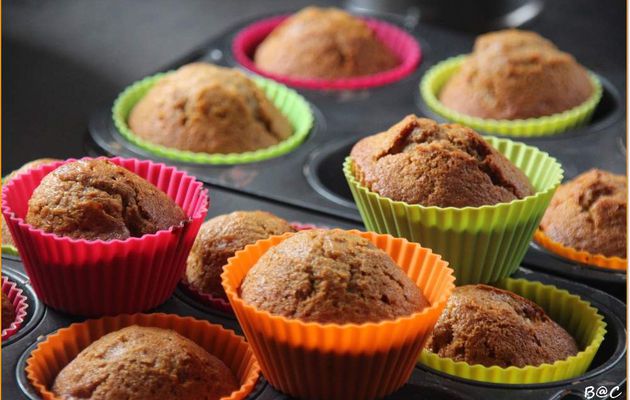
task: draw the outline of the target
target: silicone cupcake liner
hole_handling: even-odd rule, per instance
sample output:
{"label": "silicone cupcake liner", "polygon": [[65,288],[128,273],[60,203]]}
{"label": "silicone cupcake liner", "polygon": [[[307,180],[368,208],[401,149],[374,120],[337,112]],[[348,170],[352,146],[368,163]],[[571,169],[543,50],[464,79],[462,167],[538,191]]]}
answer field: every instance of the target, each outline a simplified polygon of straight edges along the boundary
{"label": "silicone cupcake liner", "polygon": [[391,24],[377,20],[365,18],[365,22],[374,32],[377,38],[387,46],[400,60],[400,64],[395,68],[372,75],[334,80],[301,78],[290,77],[261,70],[254,64],[253,57],[257,46],[279,25],[291,15],[283,15],[262,20],[252,24],[240,31],[236,36],[232,44],[232,51],[237,62],[252,72],[286,84],[293,87],[318,90],[356,90],[382,86],[396,82],[411,74],[416,68],[420,62],[422,54],[418,42],[409,34],[403,30]]}
{"label": "silicone cupcake liner", "polygon": [[137,312],[149,309],[163,303],[173,292],[184,271],[186,258],[208,210],[208,195],[202,184],[182,171],[161,164],[133,159],[111,158],[112,162],[128,169],[157,186],[182,208],[188,218],[179,225],[155,233],[123,240],[101,241],[90,241],[54,235],[28,225],[24,220],[31,195],[44,176],[64,162],[59,162],[36,168],[11,180],[3,189],[2,210],[23,261],[27,273],[37,295],[44,303],[56,309],[75,315],[95,316]]}
{"label": "silicone cupcake liner", "polygon": [[158,313],[148,314],[121,315],[76,323],[49,335],[32,353],[26,364],[26,373],[30,382],[45,400],[59,400],[50,390],[55,378],[62,369],[84,349],[105,334],[116,331],[128,326],[135,325],[171,329],[193,341],[224,362],[237,377],[241,385],[239,390],[221,399],[237,400],[246,398],[252,391],[260,375],[260,368],[249,346],[242,338],[218,325],[188,317],[182,317],[175,315]]}
{"label": "silicone cupcake liner", "polygon": [[14,320],[7,329],[3,329],[1,333],[1,338],[3,342],[19,331],[27,315],[28,304],[27,297],[23,295],[22,289],[18,288],[16,283],[12,282],[6,277],[2,276],[2,290],[14,307],[15,313],[15,318]]}
{"label": "silicone cupcake liner", "polygon": [[292,233],[272,237],[248,246],[229,260],[222,275],[223,285],[239,322],[260,364],[264,375],[275,388],[294,397],[313,399],[372,399],[382,397],[396,390],[406,382],[410,375],[427,335],[432,329],[454,287],[453,272],[441,258],[430,250],[400,238],[368,232],[350,231],[371,241],[377,246],[387,252],[418,286],[432,306],[409,316],[377,323],[355,324],[321,324],[291,319],[261,311],[247,304],[240,298],[239,288],[247,272],[266,251],[292,235]]}
{"label": "silicone cupcake liner", "polygon": [[132,84],[121,93],[115,101],[112,110],[112,115],[115,126],[123,137],[142,149],[156,155],[177,161],[204,164],[237,164],[257,162],[281,156],[297,148],[307,137],[312,127],[314,118],[309,105],[305,99],[296,92],[280,84],[267,79],[256,77],[252,78],[257,86],[261,88],[272,102],[290,122],[294,130],[290,137],[279,143],[263,149],[241,153],[213,154],[180,150],[152,143],[141,138],[134,133],[126,122],[131,111],[141,98],[163,77],[169,73],[159,73]]}
{"label": "silicone cupcake liner", "polygon": [[[218,297],[212,294],[203,292],[189,284],[186,279],[183,278],[181,288],[190,296],[201,303],[219,311],[230,314],[234,314],[232,308],[228,300],[221,297]],[[328,229],[328,227],[311,224],[306,224],[298,222],[291,222],[290,224],[295,230],[299,231],[319,228]]]}
{"label": "silicone cupcake liner", "polygon": [[602,254],[593,254],[586,251],[575,249],[564,245],[551,239],[540,228],[535,231],[534,238],[535,242],[551,252],[567,259],[583,264],[620,271],[627,271],[627,259],[618,257],[608,257]]}
{"label": "silicone cupcake liner", "polygon": [[602,96],[603,90],[600,82],[595,74],[588,72],[594,88],[593,93],[589,99],[582,104],[565,112],[537,118],[514,120],[504,120],[484,119],[463,114],[447,108],[438,98],[440,91],[448,80],[457,72],[467,56],[463,55],[456,57],[450,58],[432,67],[424,76],[421,82],[420,87],[422,98],[430,109],[447,120],[459,123],[484,132],[513,136],[526,137],[545,136],[557,134],[587,124]]}
{"label": "silicone cupcake liner", "polygon": [[344,163],[344,173],[363,221],[368,230],[406,238],[431,249],[442,256],[455,271],[457,285],[492,282],[508,276],[515,272],[523,258],[533,234],[563,176],[562,166],[546,153],[527,145],[505,139],[486,137],[487,141],[510,160],[526,174],[537,192],[533,195],[507,203],[477,207],[453,208],[428,207],[391,200],[367,189],[356,180],[353,171],[353,164],[349,156]]}
{"label": "silicone cupcake liner", "polygon": [[563,360],[559,360],[552,364],[543,364],[539,366],[514,367],[502,368],[498,366],[488,367],[481,365],[471,365],[464,362],[441,357],[427,350],[423,350],[419,358],[419,362],[435,370],[463,378],[486,382],[505,384],[536,384],[575,378],[585,373],[590,365],[604,338],[606,331],[606,323],[598,311],[587,302],[582,300],[577,296],[553,286],[521,279],[508,279],[499,282],[493,285],[513,292],[529,299],[541,306],[552,319],[562,326],[573,336],[581,351],[576,355]]}
{"label": "silicone cupcake liner", "polygon": [[2,254],[4,255],[8,255],[18,257],[19,255],[19,253],[16,247],[8,244],[2,244]]}

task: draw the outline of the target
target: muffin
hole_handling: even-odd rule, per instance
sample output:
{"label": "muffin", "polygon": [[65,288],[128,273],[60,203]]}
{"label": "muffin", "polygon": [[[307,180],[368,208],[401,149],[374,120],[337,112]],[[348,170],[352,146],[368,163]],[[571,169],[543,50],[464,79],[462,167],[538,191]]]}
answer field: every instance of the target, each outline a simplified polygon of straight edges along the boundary
{"label": "muffin", "polygon": [[336,8],[307,7],[284,21],[271,32],[257,48],[254,57],[254,61],[257,67],[266,72],[292,77],[306,78],[333,79],[366,76],[391,69],[398,65],[399,61],[389,48],[381,42],[363,20]]}
{"label": "muffin", "polygon": [[249,78],[238,70],[220,67],[203,63],[193,63],[184,66],[160,79],[135,106],[131,111],[128,120],[129,127],[138,137],[152,143],[176,149],[194,152],[213,153],[241,153],[266,148],[282,141],[290,136],[293,131],[291,124],[267,98],[262,90]]}
{"label": "muffin", "polygon": [[296,233],[267,251],[248,272],[241,286],[241,296],[244,302],[261,310],[293,319],[311,322],[339,324],[377,322],[410,315],[430,305],[415,284],[388,255],[365,238],[344,231],[314,229]]}
{"label": "muffin", "polygon": [[595,254],[601,254],[608,257],[615,257],[626,258],[627,212],[627,177],[596,169],[591,169],[559,187],[541,221],[540,228],[547,237],[565,246]]}
{"label": "muffin", "polygon": [[[46,164],[54,162],[59,161],[59,160],[51,158],[41,158],[43,159],[38,159],[28,162],[18,169],[9,173],[8,175],[3,178],[3,184],[7,184],[13,177],[19,174],[27,171],[33,168]],[[4,218],[2,218],[2,224],[1,228],[2,238],[2,245],[15,246],[12,236]]]}
{"label": "muffin", "polygon": [[494,366],[505,368],[512,366],[520,367],[533,366],[565,359],[576,354],[578,350],[576,343],[569,333],[546,315],[543,309],[531,301],[506,290],[480,284],[457,287],[449,299],[446,306],[424,347],[442,357],[473,364],[480,364],[487,367]]}
{"label": "muffin", "polygon": [[477,207],[513,201],[533,194],[534,190],[526,175],[470,128],[454,124],[439,124],[431,120],[410,115],[386,131],[360,140],[353,148],[350,156],[354,164],[354,172],[356,179],[370,190],[393,200],[426,206],[449,207]]}
{"label": "muffin", "polygon": [[229,258],[233,256],[235,252],[242,249],[247,245],[272,236],[295,231],[288,222],[270,213],[262,211],[237,211],[232,213],[215,217],[205,222],[202,226],[187,260],[186,274],[185,278],[189,285],[201,292],[210,294],[216,297],[227,298],[221,283],[221,276],[224,266]]}
{"label": "muffin", "polygon": [[8,329],[15,320],[16,316],[15,308],[13,304],[3,290],[2,295],[2,330]]}
{"label": "muffin", "polygon": [[559,113],[573,108],[583,103],[593,94],[594,88],[587,72],[572,56],[559,50],[548,40],[533,32],[510,29],[482,35],[477,38],[473,52],[463,63],[459,71],[448,80],[439,95],[439,99],[446,107],[466,115],[488,119],[505,119],[509,120],[535,118]]}
{"label": "muffin", "polygon": [[183,210],[164,193],[152,184],[126,169],[103,158],[70,162],[61,166],[43,178],[40,184],[34,191],[28,203],[27,223],[46,232],[77,239],[96,240],[123,240],[133,237],[139,237],[181,224],[186,218]]}
{"label": "muffin", "polygon": [[93,400],[123,398],[131,400],[136,399],[219,399],[228,395],[239,388],[237,379],[223,362],[192,341],[171,330],[152,327],[143,327],[132,325],[103,336],[88,346],[56,376],[52,389],[55,394],[63,399],[89,399]]}

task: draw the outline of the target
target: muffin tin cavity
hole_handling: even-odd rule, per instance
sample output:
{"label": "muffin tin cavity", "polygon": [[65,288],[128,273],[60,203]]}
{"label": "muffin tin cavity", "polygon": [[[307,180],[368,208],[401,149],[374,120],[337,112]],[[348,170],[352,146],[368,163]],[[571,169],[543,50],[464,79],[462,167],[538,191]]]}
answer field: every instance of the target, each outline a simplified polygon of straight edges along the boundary
{"label": "muffin tin cavity", "polygon": [[34,291],[29,283],[28,277],[22,273],[15,270],[5,264],[2,269],[2,275],[7,277],[11,281],[17,284],[17,287],[21,289],[23,294],[27,299],[28,306],[27,310],[27,314],[21,327],[18,331],[2,343],[3,348],[18,341],[32,330],[40,321],[43,315],[44,315],[45,307],[36,296]]}
{"label": "muffin tin cavity", "polygon": [[345,159],[350,153],[353,146],[360,138],[354,138],[332,142],[316,150],[309,155],[308,160],[304,167],[304,173],[308,182],[318,194],[334,202],[349,208],[357,209],[349,187],[343,174],[343,163]]}

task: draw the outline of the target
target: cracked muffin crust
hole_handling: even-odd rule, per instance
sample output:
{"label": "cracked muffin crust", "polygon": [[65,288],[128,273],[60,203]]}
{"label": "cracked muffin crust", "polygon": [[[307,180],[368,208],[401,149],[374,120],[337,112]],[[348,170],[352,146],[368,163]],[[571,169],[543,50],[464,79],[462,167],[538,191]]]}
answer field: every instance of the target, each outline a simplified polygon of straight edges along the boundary
{"label": "cracked muffin crust", "polygon": [[292,77],[330,79],[364,76],[388,70],[398,65],[399,61],[389,48],[380,41],[364,21],[336,8],[307,7],[284,21],[270,33],[257,48],[254,59],[256,66],[265,71]]}
{"label": "cracked muffin crust", "polygon": [[469,128],[455,124],[439,124],[432,120],[409,115],[385,132],[363,138],[352,148],[351,155],[355,176],[360,183],[372,191],[396,201],[426,206],[449,207],[475,207],[513,201],[533,194],[534,190],[527,177],[504,156],[487,143],[479,134]]}
{"label": "cracked muffin crust", "polygon": [[[38,159],[28,162],[18,169],[10,173],[3,178],[3,184],[6,184],[17,175],[42,165],[54,162],[59,161],[58,159],[48,158],[41,158],[43,159]],[[5,245],[15,246],[13,239],[7,224],[3,216],[2,219],[1,231],[2,237],[2,244]]]}
{"label": "cracked muffin crust", "polygon": [[46,232],[77,239],[96,240],[123,240],[133,237],[139,237],[178,225],[186,219],[184,211],[164,193],[152,184],[124,168],[103,159],[93,159],[76,161],[64,164],[44,177],[39,185],[34,191],[28,203],[27,223]]}
{"label": "cracked muffin crust", "polygon": [[154,399],[183,400],[195,399],[206,400],[217,400],[239,389],[237,379],[223,362],[192,341],[171,330],[133,325],[108,334],[89,345],[56,376],[52,389],[55,394],[63,399],[86,399],[94,400],[117,399],[140,400]]}
{"label": "cracked muffin crust", "polygon": [[559,187],[554,195],[540,225],[541,230],[551,239],[564,245],[579,250],[583,250],[593,254],[602,254],[609,257],[616,256],[626,259],[627,215],[627,177],[596,169],[591,169]]}
{"label": "cracked muffin crust", "polygon": [[486,366],[515,367],[533,366],[565,359],[576,354],[578,349],[574,339],[559,325],[548,317],[541,307],[529,300],[508,291],[485,285],[468,285],[456,287],[426,344],[425,348],[443,357],[472,364],[480,364]]}
{"label": "cracked muffin crust", "polygon": [[2,304],[2,321],[1,326],[2,330],[9,328],[15,320],[16,315],[15,308],[13,304],[9,299],[7,295],[3,291],[1,300]]}
{"label": "cracked muffin crust", "polygon": [[584,103],[593,93],[594,88],[586,70],[570,55],[559,50],[548,40],[533,32],[510,29],[481,35],[476,40],[473,53],[464,61],[459,71],[446,83],[439,96],[441,102],[446,106],[463,114],[483,118],[514,120],[539,117],[563,112]]}
{"label": "cracked muffin crust", "polygon": [[386,253],[367,240],[357,235],[339,230],[328,230],[314,229],[296,233],[282,242],[268,250],[248,272],[240,288],[242,299],[248,304],[271,313],[289,318],[322,323],[362,323],[389,320],[419,312],[429,304],[419,289],[404,272]]}
{"label": "cracked muffin crust", "polygon": [[137,136],[150,142],[172,148],[194,152],[215,153],[239,153],[261,149],[277,144],[290,136],[294,130],[286,118],[270,101],[263,92],[253,81],[240,71],[204,63],[193,63],[184,66],[160,79],[135,106],[130,114],[128,122],[131,129]]}
{"label": "cracked muffin crust", "polygon": [[227,298],[221,283],[221,275],[229,257],[233,257],[235,252],[242,249],[247,245],[271,236],[295,231],[288,222],[270,213],[262,211],[238,211],[215,217],[203,223],[187,260],[187,266],[185,276],[188,283],[199,291],[218,297]]}

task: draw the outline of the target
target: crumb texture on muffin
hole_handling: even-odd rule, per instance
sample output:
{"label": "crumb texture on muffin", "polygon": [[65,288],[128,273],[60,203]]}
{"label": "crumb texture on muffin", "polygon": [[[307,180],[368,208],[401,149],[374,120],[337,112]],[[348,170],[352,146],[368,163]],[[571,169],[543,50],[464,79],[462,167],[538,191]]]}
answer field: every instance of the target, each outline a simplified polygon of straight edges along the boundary
{"label": "crumb texture on muffin", "polygon": [[289,318],[322,323],[359,323],[391,320],[417,312],[430,305],[419,289],[404,272],[386,253],[366,239],[354,234],[338,230],[327,230],[316,229],[299,232],[268,250],[248,272],[241,286],[241,296],[245,302],[259,309]]}
{"label": "crumb texture on muffin", "polygon": [[[35,168],[45,164],[52,163],[61,160],[50,158],[41,158],[29,162],[25,164],[18,169],[11,172],[3,178],[3,184],[6,184],[12,179],[19,174],[23,173],[33,168]],[[1,228],[2,240],[2,244],[5,245],[15,246],[13,239],[8,226],[5,221],[3,215],[2,220]]]}
{"label": "crumb texture on muffin", "polygon": [[426,206],[451,207],[475,207],[513,201],[533,194],[534,190],[525,174],[485,141],[481,136],[471,129],[457,124],[439,124],[432,120],[410,115],[386,131],[360,140],[352,149],[351,154],[355,176],[362,185],[383,196],[398,201]]}
{"label": "crumb texture on muffin", "polygon": [[37,228],[62,236],[92,240],[99,239],[103,240],[124,239],[157,232],[180,224],[186,217],[182,209],[165,194],[149,182],[124,168],[104,159],[74,161],[61,166],[44,177],[29,201],[26,222]]}
{"label": "crumb texture on muffin", "polygon": [[128,122],[131,129],[137,136],[152,143],[181,150],[209,153],[239,153],[261,149],[274,145],[292,135],[293,129],[289,121],[271,102],[264,93],[253,81],[240,71],[204,63],[193,63],[184,66],[160,79],[135,106],[131,111]]}
{"label": "crumb texture on muffin", "polygon": [[84,399],[89,400],[121,399],[136,400],[158,399],[181,400],[197,399],[204,400],[217,400],[239,389],[238,380],[223,362],[192,341],[171,330],[133,325],[105,335],[87,347],[59,373],[55,379],[52,390],[59,397],[70,400]]}
{"label": "crumb texture on muffin", "polygon": [[284,21],[257,47],[254,59],[257,66],[262,70],[277,74],[294,77],[331,79],[353,77],[369,75],[388,70],[395,67],[399,62],[390,49],[379,40],[363,20],[338,9],[330,8],[307,7]]}
{"label": "crumb texture on muffin", "polygon": [[9,328],[14,321],[16,316],[15,309],[13,303],[9,299],[7,295],[2,291],[2,321],[1,326],[2,324],[2,330]]}
{"label": "crumb texture on muffin", "polygon": [[294,231],[290,224],[285,220],[267,212],[261,211],[237,211],[229,214],[221,215],[204,222],[201,227],[197,237],[187,260],[186,279],[189,284],[202,292],[211,294],[215,296],[226,298],[221,282],[221,276],[224,266],[229,258],[233,256],[235,252],[242,249],[247,245],[268,237]]}
{"label": "crumb texture on muffin", "polygon": [[583,103],[592,95],[594,88],[586,70],[570,55],[557,49],[555,45],[548,40],[533,32],[510,29],[481,35],[476,40],[473,53],[464,61],[459,71],[446,83],[439,96],[440,100],[445,106],[467,115],[483,118],[508,120],[534,118],[558,113],[571,109]]}
{"label": "crumb texture on muffin", "polygon": [[485,285],[466,285],[455,289],[426,344],[425,348],[443,357],[472,364],[480,364],[486,366],[515,367],[536,366],[545,363],[552,363],[577,354],[578,349],[574,339],[559,325],[548,317],[541,307],[529,300],[508,291]]}
{"label": "crumb texture on muffin", "polygon": [[579,250],[583,250],[593,254],[602,254],[610,257],[614,256],[626,258],[627,234],[627,177],[596,169],[591,169],[559,187],[551,201],[539,226],[549,238],[566,246]]}

